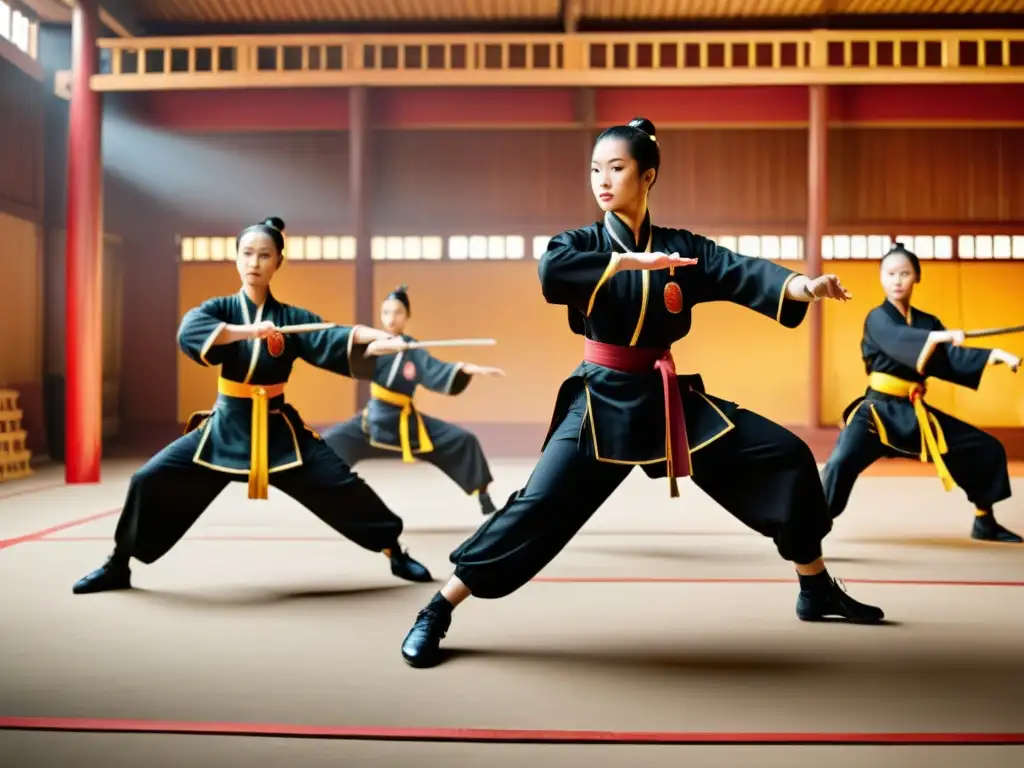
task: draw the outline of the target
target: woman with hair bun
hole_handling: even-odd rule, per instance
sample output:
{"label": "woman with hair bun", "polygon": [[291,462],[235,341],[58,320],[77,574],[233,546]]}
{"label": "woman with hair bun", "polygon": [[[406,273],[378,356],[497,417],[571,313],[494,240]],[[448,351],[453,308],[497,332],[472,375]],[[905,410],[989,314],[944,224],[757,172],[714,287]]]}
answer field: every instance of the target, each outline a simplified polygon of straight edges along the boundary
{"label": "woman with hair bun", "polygon": [[[505,376],[501,369],[460,362],[448,363],[436,359],[425,349],[416,348],[376,358],[369,403],[361,413],[325,432],[324,439],[350,467],[365,459],[401,457],[404,462],[411,463],[418,458],[439,468],[467,494],[477,494],[482,514],[488,515],[496,510],[487,489],[492,480],[487,460],[475,435],[460,427],[420,413],[412,401],[418,385],[444,395],[454,396],[462,393],[468,386],[473,376]],[[404,332],[412,312],[407,286],[401,285],[388,295],[381,306],[381,324],[389,332],[409,342],[416,340]]]}
{"label": "woman with hair bun", "polygon": [[363,326],[335,326],[307,332],[281,333],[278,328],[321,322],[321,318],[308,310],[279,302],[270,290],[271,280],[283,263],[284,221],[272,218],[244,229],[236,239],[236,264],[243,286],[237,294],[210,299],[185,313],[177,336],[182,351],[199,365],[221,367],[215,408],[191,415],[184,434],[153,457],[133,475],[115,534],[115,549],[106,563],[74,584],[73,592],[79,594],[131,588],[130,558],[151,565],[177,543],[230,481],[248,480],[250,498],[266,499],[269,484],[297,500],[332,528],[366,549],[383,552],[390,560],[393,575],[413,582],[431,581],[428,570],[402,550],[399,539],[404,523],[305,423],[283,394],[296,359],[351,378],[369,378],[374,372],[373,357],[403,350],[406,343],[387,332]]}
{"label": "woman with hair bun", "polygon": [[933,464],[947,492],[959,485],[975,508],[971,537],[977,540],[1022,544],[1022,538],[996,521],[993,505],[1012,496],[1005,449],[996,437],[932,407],[925,401],[928,377],[976,390],[988,366],[1003,364],[1016,373],[1022,360],[1006,350],[962,347],[965,337],[963,330],[947,330],[937,317],[910,305],[915,285],[921,281],[921,265],[918,256],[897,242],[880,260],[880,279],[887,299],[869,312],[865,320],[860,352],[868,375],[866,393],[849,404],[843,414],[844,427],[821,476],[833,519],[844,511],[858,476],[880,458],[912,458]]}
{"label": "woman with hair bun", "polygon": [[542,292],[548,303],[567,306],[570,329],[584,337],[584,360],[560,388],[543,453],[526,486],[451,555],[456,573],[419,613],[401,648],[404,659],[415,668],[440,663],[440,642],[449,628],[454,607],[467,597],[500,598],[520,588],[553,559],[638,464],[649,477],[668,477],[671,496],[678,496],[677,478],[690,476],[695,484],[743,523],[774,542],[781,557],[794,563],[800,587],[795,609],[800,620],[813,621],[833,616],[864,624],[882,621],[882,610],[853,600],[826,572],[821,543],[832,525],[815,461],[809,448],[788,430],[751,411],[706,393],[700,375],[677,376],[670,345],[689,334],[692,308],[701,302],[728,301],[750,309],[790,329],[801,323],[812,300],[851,298],[835,275],[809,278],[766,260],[741,256],[689,231],[652,226],[647,200],[658,177],[661,153],[651,121],[641,118],[604,130],[595,143],[590,172],[593,193],[605,213],[602,221],[554,236],[538,265]]}

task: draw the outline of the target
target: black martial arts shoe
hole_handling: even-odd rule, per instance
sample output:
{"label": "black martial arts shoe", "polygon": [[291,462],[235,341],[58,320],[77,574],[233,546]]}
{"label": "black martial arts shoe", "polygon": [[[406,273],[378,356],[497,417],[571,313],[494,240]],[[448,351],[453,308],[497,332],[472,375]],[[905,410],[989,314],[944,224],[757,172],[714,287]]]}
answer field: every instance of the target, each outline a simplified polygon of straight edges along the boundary
{"label": "black martial arts shoe", "polygon": [[112,555],[104,565],[85,576],[73,585],[73,594],[86,594],[117,590],[131,589],[131,574],[128,560]]}
{"label": "black martial arts shoe", "polygon": [[1024,543],[1021,537],[1005,528],[997,522],[993,514],[989,513],[982,515],[977,515],[974,520],[971,537],[976,540],[1006,543]]}
{"label": "black martial arts shoe", "polygon": [[880,623],[884,618],[884,613],[880,608],[858,602],[848,595],[842,582],[833,579],[825,571],[814,576],[800,576],[801,589],[797,599],[796,612],[799,619],[805,621],[822,621],[829,617],[842,618],[852,623],[865,624]]}
{"label": "black martial arts shoe", "polygon": [[406,663],[415,668],[425,668],[435,666],[441,662],[440,642],[446,635],[451,623],[451,612],[437,609],[428,606],[418,613],[416,621],[403,642],[401,652]]}
{"label": "black martial arts shoe", "polygon": [[407,581],[418,582],[429,582],[433,580],[432,576],[427,568],[409,555],[407,551],[403,551],[400,547],[396,547],[391,550],[390,559],[392,574]]}
{"label": "black martial arts shoe", "polygon": [[482,514],[486,516],[493,514],[497,509],[488,491],[479,492],[479,501]]}

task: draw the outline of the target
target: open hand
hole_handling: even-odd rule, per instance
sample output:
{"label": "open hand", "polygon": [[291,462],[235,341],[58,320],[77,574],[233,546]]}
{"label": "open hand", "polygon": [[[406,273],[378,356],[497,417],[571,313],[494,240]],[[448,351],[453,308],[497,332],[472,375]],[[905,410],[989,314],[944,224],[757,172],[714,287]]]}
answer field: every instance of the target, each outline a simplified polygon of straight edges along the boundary
{"label": "open hand", "polygon": [[500,377],[505,377],[505,373],[502,369],[495,367],[487,367],[469,363],[464,365],[462,369],[464,373],[471,375],[491,376]]}
{"label": "open hand", "polygon": [[847,301],[851,299],[852,295],[841,283],[837,275],[833,274],[827,274],[814,279],[810,279],[807,284],[807,289],[813,298],[818,299],[828,298],[843,301]]}
{"label": "open hand", "polygon": [[993,365],[1004,364],[1008,366],[1012,372],[1017,373],[1021,363],[1021,358],[1005,351],[1001,349],[993,349],[990,354],[989,363]]}
{"label": "open hand", "polygon": [[387,338],[374,340],[367,345],[364,356],[368,357],[381,356],[405,351],[408,347],[408,342],[401,336],[395,336]]}
{"label": "open hand", "polygon": [[653,270],[690,266],[697,264],[699,259],[691,258],[683,258],[676,252],[668,254],[660,252],[644,253],[624,253],[620,261],[620,269]]}

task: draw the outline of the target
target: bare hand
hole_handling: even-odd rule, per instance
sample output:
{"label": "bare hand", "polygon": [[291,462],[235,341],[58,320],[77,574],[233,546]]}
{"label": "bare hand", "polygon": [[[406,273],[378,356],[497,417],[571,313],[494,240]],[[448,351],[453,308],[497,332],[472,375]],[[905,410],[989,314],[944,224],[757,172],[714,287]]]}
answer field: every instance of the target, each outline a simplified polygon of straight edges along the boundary
{"label": "bare hand", "polygon": [[506,375],[502,369],[495,367],[488,367],[471,364],[465,364],[462,369],[464,373],[471,375],[491,376],[500,377],[505,377]]}
{"label": "bare hand", "polygon": [[668,254],[659,252],[648,253],[633,253],[623,254],[620,263],[620,269],[653,270],[690,266],[698,264],[698,259],[692,258],[683,258],[676,252]]}
{"label": "bare hand", "polygon": [[832,274],[828,274],[812,279],[808,279],[807,288],[811,295],[816,299],[830,298],[842,301],[847,301],[851,299],[852,295],[841,283],[837,275]]}
{"label": "bare hand", "polygon": [[1016,374],[1021,364],[1021,358],[1005,351],[1001,349],[993,349],[991,353],[989,362],[994,365],[1005,364]]}
{"label": "bare hand", "polygon": [[393,336],[388,338],[375,340],[368,344],[364,354],[365,357],[372,357],[398,353],[408,349],[408,342],[400,336]]}
{"label": "bare hand", "polygon": [[942,331],[932,332],[932,335],[937,343],[949,343],[955,346],[961,346],[966,339],[965,332],[961,330],[954,330],[952,331]]}
{"label": "bare hand", "polygon": [[261,321],[260,323],[252,324],[250,327],[252,338],[259,339],[265,339],[278,330],[273,321]]}

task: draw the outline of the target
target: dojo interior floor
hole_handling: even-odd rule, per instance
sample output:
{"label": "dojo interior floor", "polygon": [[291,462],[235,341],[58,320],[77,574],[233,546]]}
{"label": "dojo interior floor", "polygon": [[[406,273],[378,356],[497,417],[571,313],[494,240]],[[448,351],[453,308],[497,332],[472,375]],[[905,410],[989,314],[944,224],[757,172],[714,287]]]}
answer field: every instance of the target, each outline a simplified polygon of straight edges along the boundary
{"label": "dojo interior floor", "polygon": [[[412,585],[391,577],[385,560],[342,539],[274,488],[267,503],[246,501],[244,483],[230,485],[178,547],[156,565],[134,567],[134,591],[74,597],[70,584],[104,560],[133,462],[107,462],[100,486],[64,486],[61,467],[45,468],[27,480],[0,486],[0,766],[36,766],[417,766],[667,766],[1024,766],[1024,547],[970,541],[971,509],[959,491],[945,493],[929,469],[906,462],[883,463],[862,480],[825,546],[831,569],[857,598],[882,605],[891,623],[875,627],[801,623],[794,617],[795,581],[769,541],[747,530],[687,482],[681,499],[669,500],[666,481],[650,481],[638,469],[570,546],[534,583],[502,601],[471,601],[459,609],[446,642],[451,661],[432,670],[411,670],[401,660],[399,646],[416,613],[439,585]],[[358,470],[406,521],[405,543],[440,581],[449,574],[448,552],[482,521],[475,502],[429,466],[373,462]],[[498,503],[526,479],[533,461],[495,461],[493,495]],[[1024,531],[1024,482],[1014,477],[1015,497],[997,509],[1007,527]],[[595,740],[651,739],[651,743],[573,743],[582,733]],[[921,744],[921,734],[937,734],[949,744]],[[985,744],[1000,733],[1018,746]],[[566,743],[505,743],[529,737]],[[904,745],[891,744],[892,734],[911,734]]]}

